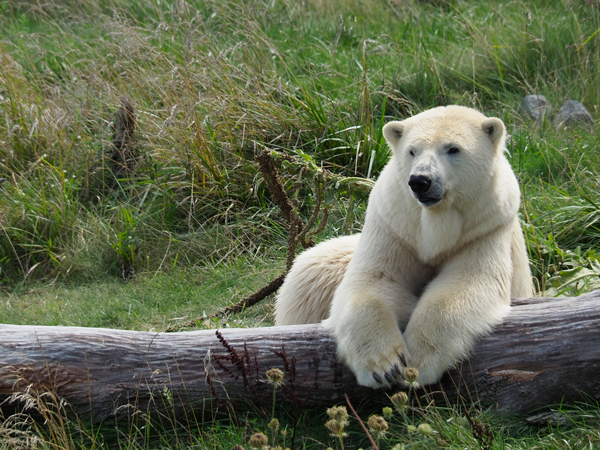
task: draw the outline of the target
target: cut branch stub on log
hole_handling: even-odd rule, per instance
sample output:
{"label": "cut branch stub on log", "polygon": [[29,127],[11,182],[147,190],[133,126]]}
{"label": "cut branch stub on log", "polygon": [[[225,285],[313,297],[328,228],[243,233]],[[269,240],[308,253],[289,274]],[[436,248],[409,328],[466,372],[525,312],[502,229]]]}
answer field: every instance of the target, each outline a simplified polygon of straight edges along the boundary
{"label": "cut branch stub on log", "polygon": [[[266,369],[280,367],[286,375],[278,394],[280,402],[288,398],[292,407],[330,406],[344,401],[345,392],[358,404],[365,398],[386,401],[385,393],[357,386],[354,377],[345,366],[336,360],[334,341],[319,324],[267,328],[241,329],[206,330],[181,333],[157,333],[85,328],[0,325],[0,402],[28,386],[35,392],[52,391],[69,402],[76,411],[90,413],[95,421],[112,416],[119,407],[132,405],[141,410],[167,408],[168,401],[158,401],[168,390],[176,410],[204,407],[226,401],[236,406],[249,402],[260,408],[269,408],[272,391],[265,378]],[[600,291],[576,298],[528,299],[515,301],[511,314],[492,334],[482,339],[469,360],[446,374],[439,384],[426,387],[425,392],[443,392],[450,401],[478,401],[493,405],[497,410],[517,414],[558,403],[578,401],[587,398],[600,400]],[[10,407],[10,403],[3,403],[2,409]]]}

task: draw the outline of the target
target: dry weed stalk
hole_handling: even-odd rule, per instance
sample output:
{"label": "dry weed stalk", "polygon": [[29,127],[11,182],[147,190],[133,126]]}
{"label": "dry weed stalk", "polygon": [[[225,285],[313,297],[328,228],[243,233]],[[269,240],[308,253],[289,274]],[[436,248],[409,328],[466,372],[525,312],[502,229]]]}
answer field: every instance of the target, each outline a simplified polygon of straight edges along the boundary
{"label": "dry weed stalk", "polygon": [[[7,399],[7,403],[20,405],[21,412],[16,412],[4,420],[0,411],[0,449],[9,448],[40,450],[50,448],[58,448],[69,450],[80,448],[75,439],[77,434],[83,437],[86,433],[78,416],[73,416],[70,406],[65,400],[49,390],[41,391],[34,389],[33,384],[29,384],[24,390],[14,393]],[[11,444],[5,448],[5,444]]]}
{"label": "dry weed stalk", "polygon": [[[286,155],[280,154],[278,160],[273,157],[271,150],[265,150],[259,154],[255,158],[259,165],[259,169],[266,183],[274,202],[279,208],[287,221],[289,227],[287,257],[287,269],[290,269],[295,258],[296,249],[299,242],[305,249],[314,246],[314,239],[305,232],[306,227],[298,212],[298,206],[296,198],[292,201],[288,195],[279,176],[279,167],[282,160],[293,162],[292,158]],[[299,180],[295,184],[296,193],[301,187],[302,183],[301,176],[306,170],[303,166],[300,170]],[[320,209],[320,197],[316,203],[315,210]]]}
{"label": "dry weed stalk", "polygon": [[110,158],[112,171],[116,179],[126,177],[130,177],[134,174],[137,164],[137,148],[135,138],[135,131],[137,123],[134,106],[129,98],[123,97],[121,100],[121,105],[116,112],[112,126],[113,132],[113,138],[112,143],[114,150]]}
{"label": "dry weed stalk", "polygon": [[[327,223],[329,215],[328,207],[323,208],[324,198],[324,191],[329,179],[340,180],[348,180],[341,177],[336,177],[323,170],[310,166],[282,153],[268,150],[264,150],[255,158],[275,204],[278,206],[289,225],[288,244],[286,260],[287,270],[291,268],[296,255],[296,251],[299,244],[306,249],[315,245],[314,235],[322,231]],[[298,180],[293,184],[296,193],[301,189],[303,181],[302,175],[311,172],[309,177],[313,179],[312,187],[314,202],[312,213],[305,224],[298,211],[298,203],[294,194],[294,201],[289,196],[279,175],[279,170],[283,160],[293,165],[299,166]],[[265,286],[249,296],[230,306],[209,315],[194,319],[166,328],[166,332],[178,331],[184,328],[195,327],[198,323],[230,313],[236,313],[256,304],[279,289],[287,275],[286,271]],[[317,225],[320,215],[321,219]]]}

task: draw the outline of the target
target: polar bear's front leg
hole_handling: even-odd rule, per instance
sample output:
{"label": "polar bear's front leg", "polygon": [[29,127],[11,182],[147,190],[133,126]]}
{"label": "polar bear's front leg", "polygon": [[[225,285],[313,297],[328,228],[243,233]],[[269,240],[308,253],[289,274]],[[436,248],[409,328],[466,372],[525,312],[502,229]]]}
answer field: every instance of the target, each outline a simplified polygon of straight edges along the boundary
{"label": "polar bear's front leg", "polygon": [[346,363],[355,375],[360,385],[375,388],[393,385],[399,381],[410,357],[403,337],[399,327],[399,322],[407,322],[417,297],[405,298],[405,302],[399,301],[400,294],[397,287],[380,283],[376,286],[363,283],[347,282],[339,287],[332,308],[331,317],[322,323],[331,330],[336,340],[339,358]]}
{"label": "polar bear's front leg", "polygon": [[492,327],[500,323],[510,310],[511,275],[510,238],[503,236],[508,232],[504,229],[465,249],[459,254],[452,257],[439,274],[427,287],[416,306],[404,333],[406,344],[410,354],[409,364],[419,370],[419,383],[428,384],[437,382],[446,370],[464,359],[475,346],[477,339],[491,331]]}

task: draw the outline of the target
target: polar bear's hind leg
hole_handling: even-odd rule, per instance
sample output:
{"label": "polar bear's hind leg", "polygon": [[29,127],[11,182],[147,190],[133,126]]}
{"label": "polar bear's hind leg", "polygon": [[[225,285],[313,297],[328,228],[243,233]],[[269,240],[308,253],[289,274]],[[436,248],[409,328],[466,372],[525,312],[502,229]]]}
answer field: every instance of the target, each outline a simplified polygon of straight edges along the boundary
{"label": "polar bear's hind leg", "polygon": [[275,325],[288,325],[320,322],[329,316],[331,302],[336,288],[341,283],[360,236],[360,234],[328,240],[298,255],[284,283],[277,296],[275,308]]}

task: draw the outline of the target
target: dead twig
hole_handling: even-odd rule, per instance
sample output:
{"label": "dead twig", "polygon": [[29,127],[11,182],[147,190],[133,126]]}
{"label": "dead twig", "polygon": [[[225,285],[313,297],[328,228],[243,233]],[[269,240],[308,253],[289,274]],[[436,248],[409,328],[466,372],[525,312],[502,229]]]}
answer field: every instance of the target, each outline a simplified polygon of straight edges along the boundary
{"label": "dead twig", "polygon": [[[294,261],[298,243],[301,243],[304,248],[309,248],[315,245],[314,239],[310,236],[307,236],[308,227],[306,227],[297,210],[297,206],[289,197],[279,176],[277,161],[273,158],[270,150],[265,150],[254,157],[259,165],[259,169],[264,178],[273,200],[279,208],[289,224],[289,231],[286,266],[289,271]],[[302,181],[301,178],[295,183],[296,193],[300,189]],[[279,155],[284,159],[295,161],[286,155]],[[320,209],[320,198],[315,209]],[[302,177],[302,169],[299,176]]]}
{"label": "dead twig", "polygon": [[284,272],[265,286],[249,296],[244,298],[238,302],[214,313],[194,319],[178,324],[169,326],[165,330],[165,332],[174,332],[179,331],[184,328],[189,328],[197,326],[198,323],[218,317],[222,316],[229,313],[236,313],[241,311],[248,307],[252,306],[259,302],[268,296],[276,292],[283,283],[287,272]]}
{"label": "dead twig", "polygon": [[135,131],[137,123],[134,106],[128,98],[125,97],[121,99],[121,105],[116,112],[112,126],[113,132],[113,139],[112,143],[114,148],[113,152],[110,158],[111,162],[111,170],[117,179],[131,174],[135,171],[137,156],[136,152]]}
{"label": "dead twig", "polygon": [[[305,248],[309,248],[315,245],[313,236],[325,229],[329,216],[329,209],[323,206],[327,182],[326,171],[300,162],[289,156],[278,152],[265,150],[255,157],[273,200],[279,208],[289,225],[289,231],[286,263],[288,272],[294,261],[298,244]],[[306,224],[300,216],[297,206],[297,201],[290,198],[279,175],[280,161],[287,161],[300,166],[297,178],[294,183],[295,197],[302,187],[303,181],[303,174],[310,173],[312,180],[312,186],[314,203],[313,210]],[[179,331],[184,328],[191,328],[204,321],[230,313],[236,313],[256,304],[269,295],[275,293],[283,283],[287,271],[253,294],[232,305],[207,316],[204,316],[175,325],[170,326],[164,331],[169,332]],[[322,216],[319,223],[318,219],[322,211]]]}
{"label": "dead twig", "polygon": [[378,448],[375,442],[360,417],[355,410],[352,405],[347,394],[345,394],[346,401],[350,409],[358,421],[368,437],[373,447],[373,449],[378,450]]}

